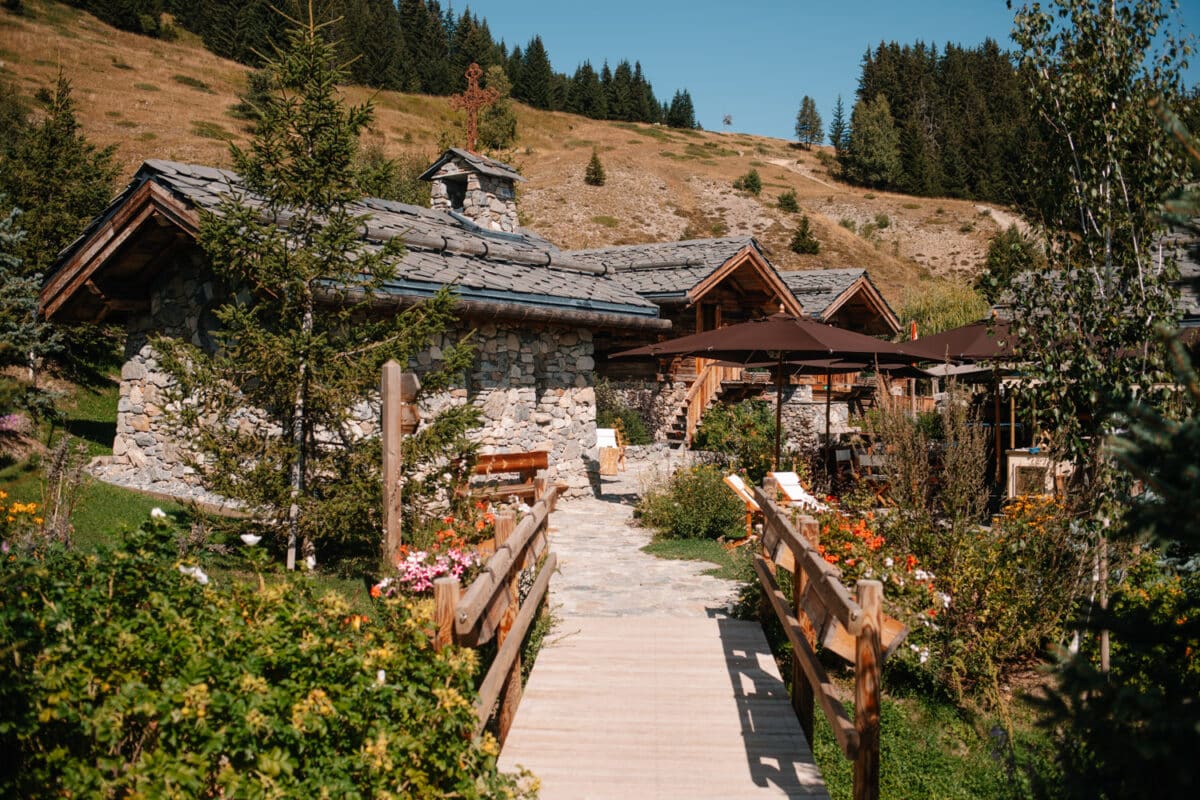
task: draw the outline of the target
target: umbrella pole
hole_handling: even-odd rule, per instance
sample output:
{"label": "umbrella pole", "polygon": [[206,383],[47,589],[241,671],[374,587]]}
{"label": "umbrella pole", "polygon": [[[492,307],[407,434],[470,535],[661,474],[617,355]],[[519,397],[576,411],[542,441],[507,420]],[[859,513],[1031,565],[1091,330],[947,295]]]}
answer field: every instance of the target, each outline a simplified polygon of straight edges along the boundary
{"label": "umbrella pole", "polygon": [[783,357],[781,352],[779,357],[776,378],[777,401],[776,408],[776,420],[774,466],[777,471],[780,467],[781,447],[781,419],[783,384]]}
{"label": "umbrella pole", "polygon": [[998,485],[1001,474],[1003,454],[1002,455],[1001,412],[1001,401],[999,391],[1000,387],[998,371],[995,367],[993,373],[994,413],[994,446],[996,457],[996,463],[995,480]]}
{"label": "umbrella pole", "polygon": [[832,444],[831,427],[831,405],[832,383],[832,372],[827,372],[826,377],[826,406],[825,410],[826,436],[825,448],[826,452],[825,465],[827,475],[831,474]]}

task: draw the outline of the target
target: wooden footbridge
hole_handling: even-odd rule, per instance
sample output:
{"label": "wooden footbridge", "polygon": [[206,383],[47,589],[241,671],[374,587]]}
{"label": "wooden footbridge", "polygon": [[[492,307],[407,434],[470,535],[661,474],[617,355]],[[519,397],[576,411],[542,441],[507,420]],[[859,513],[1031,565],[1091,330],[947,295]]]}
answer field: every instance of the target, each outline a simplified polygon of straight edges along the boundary
{"label": "wooden footbridge", "polygon": [[[840,582],[840,574],[815,552],[816,521],[799,517],[798,526],[760,489],[756,490],[765,518],[762,552],[754,556],[768,604],[779,617],[797,654],[790,698],[758,623],[711,617],[622,616],[568,616],[557,623],[554,642],[543,648],[526,687],[521,686],[519,648],[557,565],[548,545],[547,526],[557,493],[550,488],[518,526],[512,514],[497,514],[497,549],[483,575],[463,591],[454,579],[441,579],[436,586],[440,646],[481,644],[496,638],[497,654],[480,690],[478,732],[491,724],[502,742],[501,769],[528,768],[539,780],[543,800],[602,798],[827,798],[827,792],[810,750],[814,708],[823,710],[845,757],[853,761],[855,800],[878,798],[881,589],[879,582],[860,581],[854,598]],[[856,717],[852,722],[813,651],[818,639],[848,655],[855,667]],[[778,570],[795,570],[797,590],[790,601],[777,582]]]}

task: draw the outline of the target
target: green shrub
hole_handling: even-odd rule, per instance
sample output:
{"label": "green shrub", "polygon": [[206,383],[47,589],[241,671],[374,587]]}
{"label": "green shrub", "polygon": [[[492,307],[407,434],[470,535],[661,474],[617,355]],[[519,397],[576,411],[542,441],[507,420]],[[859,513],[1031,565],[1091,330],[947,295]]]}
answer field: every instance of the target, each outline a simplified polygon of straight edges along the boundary
{"label": "green shrub", "polygon": [[789,246],[792,251],[798,254],[805,254],[814,255],[820,252],[820,244],[812,232],[808,218],[806,214],[801,218],[797,229],[792,236]]}
{"label": "green shrub", "polygon": [[891,222],[890,217],[885,213],[878,213],[875,217],[876,227],[881,230],[889,227]]}
{"label": "green shrub", "polygon": [[761,178],[756,169],[751,169],[748,173],[736,179],[733,183],[733,188],[741,191],[745,191],[756,196],[760,194],[762,189],[762,183]]}
{"label": "green shrub", "polygon": [[652,425],[649,419],[649,408],[644,403],[642,408],[634,408],[614,389],[609,381],[602,379],[596,383],[597,427],[606,428],[616,428],[619,422],[627,443],[631,445],[641,445],[650,444],[653,440],[650,430]]}
{"label": "green shrub", "polygon": [[429,644],[428,621],[411,602],[381,601],[370,618],[353,613],[348,600],[333,591],[316,597],[308,579],[270,575],[251,583],[209,578],[191,564],[183,574],[174,535],[161,523],[127,535],[118,548],[88,555],[53,547],[35,555],[13,550],[0,566],[0,646],[7,666],[0,687],[0,795],[7,797],[63,796],[86,797],[171,796],[209,797],[320,796],[492,797],[514,789],[513,781],[497,773],[494,739],[472,740],[474,654],[452,648],[436,654]]}
{"label": "green shrub", "polygon": [[857,232],[857,224],[852,218],[841,218],[838,224],[842,227],[852,232]]}
{"label": "green shrub", "polygon": [[684,539],[717,538],[723,536],[736,536],[744,530],[745,511],[743,505],[724,483],[722,470],[710,465],[703,465],[676,472],[665,486],[652,489],[643,496],[637,510],[644,524],[659,529],[664,536]]}
{"label": "green shrub", "polygon": [[606,181],[606,177],[604,168],[599,158],[597,151],[593,148],[591,157],[585,171],[584,180],[587,185],[594,186],[603,186]]}
{"label": "green shrub", "polygon": [[799,212],[799,207],[796,194],[794,190],[789,190],[780,194],[777,201],[778,208],[783,211],[794,213]]}
{"label": "green shrub", "polygon": [[210,94],[214,93],[210,86],[206,82],[188,75],[181,74],[177,74],[172,76],[173,81],[182,85]]}
{"label": "green shrub", "polygon": [[760,400],[749,400],[732,406],[721,404],[715,406],[706,412],[696,433],[693,444],[695,449],[712,451],[732,456],[736,469],[745,472],[750,483],[759,484],[772,465],[774,452],[775,430],[774,409],[767,403]]}

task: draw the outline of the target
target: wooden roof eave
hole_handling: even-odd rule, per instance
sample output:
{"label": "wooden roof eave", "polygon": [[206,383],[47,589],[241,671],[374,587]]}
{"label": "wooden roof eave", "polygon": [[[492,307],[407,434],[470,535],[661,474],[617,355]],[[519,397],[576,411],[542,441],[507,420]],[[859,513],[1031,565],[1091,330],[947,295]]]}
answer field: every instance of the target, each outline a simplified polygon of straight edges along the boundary
{"label": "wooden roof eave", "polygon": [[142,226],[155,219],[162,225],[173,225],[192,238],[196,237],[199,227],[199,214],[176,198],[167,190],[153,181],[146,181],[121,202],[109,217],[88,234],[44,285],[40,294],[40,307],[44,318],[49,319],[60,313],[70,300],[81,291],[95,292],[97,274],[117,253]]}
{"label": "wooden roof eave", "polygon": [[694,304],[698,302],[729,276],[744,265],[749,264],[783,307],[784,311],[798,316],[803,313],[803,307],[772,267],[753,245],[747,245],[687,292],[687,296],[690,303]]}
{"label": "wooden roof eave", "polygon": [[828,320],[832,316],[858,293],[862,292],[866,302],[883,320],[889,328],[892,334],[898,333],[901,328],[899,320],[881,294],[867,276],[863,275],[858,278],[837,296],[821,313],[824,320]]}

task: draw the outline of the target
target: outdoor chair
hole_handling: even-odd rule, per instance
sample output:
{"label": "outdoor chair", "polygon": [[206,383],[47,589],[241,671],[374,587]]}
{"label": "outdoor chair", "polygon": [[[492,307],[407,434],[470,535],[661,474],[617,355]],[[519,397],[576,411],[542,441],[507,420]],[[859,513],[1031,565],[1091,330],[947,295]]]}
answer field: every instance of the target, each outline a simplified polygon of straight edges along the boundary
{"label": "outdoor chair", "polygon": [[761,513],[761,509],[747,486],[740,476],[734,472],[724,477],[724,481],[745,505],[746,513],[746,537],[732,545],[736,547],[752,540],[754,534],[753,525],[754,516]]}
{"label": "outdoor chair", "polygon": [[774,479],[783,498],[784,504],[791,507],[810,511],[819,512],[828,510],[828,506],[816,498],[804,488],[798,475],[794,472],[767,472],[768,476]]}
{"label": "outdoor chair", "polygon": [[889,505],[888,493],[890,486],[890,480],[887,473],[889,462],[889,456],[868,451],[857,454],[858,479],[871,490],[878,504],[883,505]]}

